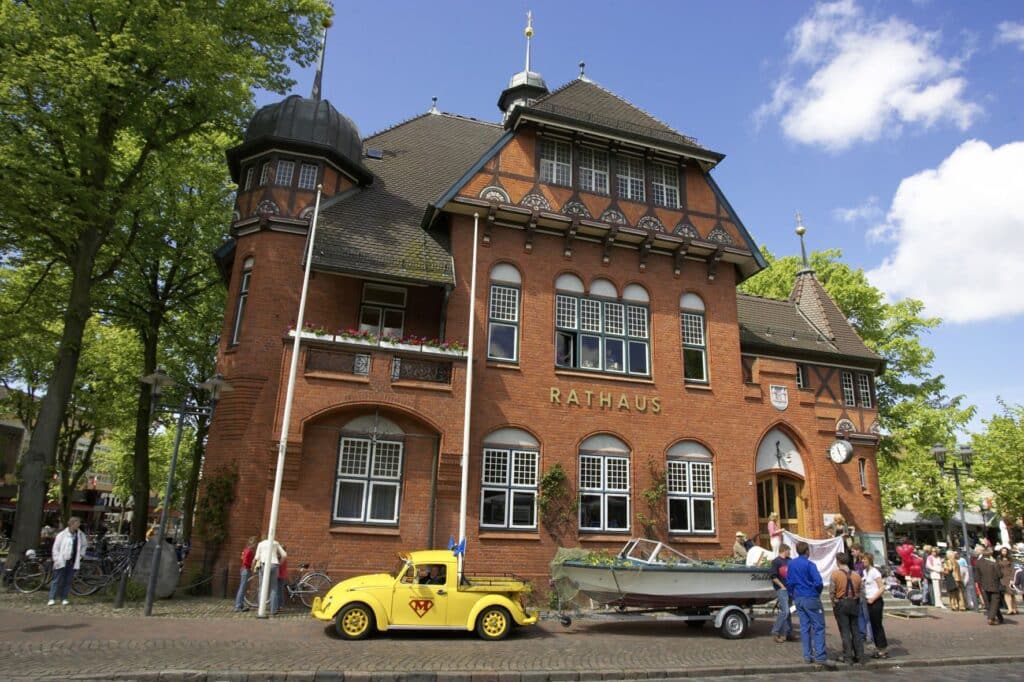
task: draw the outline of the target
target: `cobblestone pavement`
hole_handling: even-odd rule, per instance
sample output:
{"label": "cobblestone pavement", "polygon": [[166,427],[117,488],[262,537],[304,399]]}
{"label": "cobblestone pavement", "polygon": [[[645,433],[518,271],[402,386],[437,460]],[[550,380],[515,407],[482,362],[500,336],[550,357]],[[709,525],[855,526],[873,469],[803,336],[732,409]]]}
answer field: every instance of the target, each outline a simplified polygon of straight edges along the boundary
{"label": "cobblestone pavement", "polygon": [[[0,660],[7,679],[163,679],[216,680],[297,679],[522,682],[548,680],[632,679],[781,674],[800,678],[809,673],[797,642],[776,644],[770,636],[771,619],[755,619],[746,639],[725,641],[710,627],[695,629],[647,617],[625,621],[596,618],[579,619],[566,629],[553,620],[515,631],[506,641],[487,643],[467,633],[395,632],[358,642],[340,641],[330,628],[297,609],[283,617],[259,621],[251,614],[232,614],[230,601],[219,599],[176,599],[156,602],[153,618],[141,617],[141,604],[113,613],[107,600],[74,599],[70,607],[45,607],[45,594],[25,595],[0,593]],[[887,618],[891,657],[888,662],[870,664],[865,672],[905,678],[902,668],[916,670],[915,680],[948,669],[919,667],[923,665],[981,663],[1006,666],[1005,671],[1024,671],[1024,618],[1008,617],[1005,626],[991,627],[980,614],[929,611],[927,618]],[[840,642],[833,621],[827,618],[829,653],[835,655]],[[1022,678],[1017,674],[994,679]]]}

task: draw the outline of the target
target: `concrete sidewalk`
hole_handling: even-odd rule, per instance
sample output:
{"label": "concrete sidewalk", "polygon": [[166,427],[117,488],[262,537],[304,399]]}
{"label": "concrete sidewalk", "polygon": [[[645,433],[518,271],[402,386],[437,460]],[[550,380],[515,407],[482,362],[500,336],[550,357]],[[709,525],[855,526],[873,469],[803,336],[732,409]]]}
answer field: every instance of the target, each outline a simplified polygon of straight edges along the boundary
{"label": "concrete sidewalk", "polygon": [[[418,680],[444,682],[517,682],[557,680],[627,680],[809,672],[798,642],[778,644],[770,637],[771,619],[756,619],[746,639],[725,641],[711,626],[699,629],[646,617],[628,620],[584,617],[565,629],[552,619],[514,632],[506,641],[487,643],[466,632],[394,632],[353,643],[336,639],[332,628],[297,610],[287,617],[260,621],[251,614],[233,614],[228,600],[196,599],[157,602],[154,618],[143,618],[133,609],[113,614],[103,601],[75,600],[70,607],[45,607],[45,595],[0,594],[0,654],[7,679],[316,680]],[[887,618],[891,659],[870,664],[867,669],[983,663],[1019,664],[1024,675],[1024,619],[1008,616],[1006,626],[991,627],[980,614],[930,611],[927,617],[911,619]],[[839,653],[839,637],[829,616],[827,639],[831,656]]]}

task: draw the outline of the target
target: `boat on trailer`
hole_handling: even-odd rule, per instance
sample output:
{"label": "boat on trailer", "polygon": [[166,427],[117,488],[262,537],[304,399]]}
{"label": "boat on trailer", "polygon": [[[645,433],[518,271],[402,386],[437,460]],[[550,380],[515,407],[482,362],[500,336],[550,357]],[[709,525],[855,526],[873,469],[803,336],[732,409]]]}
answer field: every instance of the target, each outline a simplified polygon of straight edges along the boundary
{"label": "boat on trailer", "polygon": [[613,606],[670,609],[710,609],[732,606],[749,607],[776,599],[768,567],[695,560],[655,540],[633,538],[611,561],[595,563],[584,559],[569,559],[560,564],[564,575],[576,585],[579,591],[598,603]]}

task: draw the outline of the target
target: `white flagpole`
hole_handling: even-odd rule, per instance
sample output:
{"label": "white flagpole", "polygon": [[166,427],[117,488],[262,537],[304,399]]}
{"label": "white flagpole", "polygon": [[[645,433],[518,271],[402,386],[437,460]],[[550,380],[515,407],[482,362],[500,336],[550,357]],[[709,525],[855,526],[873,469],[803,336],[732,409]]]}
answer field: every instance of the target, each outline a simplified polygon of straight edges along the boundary
{"label": "white flagpole", "polygon": [[474,213],[472,262],[470,285],[468,328],[467,361],[464,416],[463,442],[461,464],[461,483],[459,529],[459,542],[463,549],[458,555],[458,571],[460,582],[463,574],[464,557],[464,542],[466,535],[470,425],[472,398],[474,356],[475,299],[478,239],[478,229],[479,213]]}
{"label": "white flagpole", "polygon": [[267,538],[270,554],[265,557],[258,557],[262,564],[258,618],[266,618],[270,583],[270,569],[274,547],[288,438],[288,433],[292,408],[304,319],[304,313],[308,290],[322,188],[322,185],[318,185],[313,216],[309,232],[305,266],[294,339],[278,449],[278,454]]}

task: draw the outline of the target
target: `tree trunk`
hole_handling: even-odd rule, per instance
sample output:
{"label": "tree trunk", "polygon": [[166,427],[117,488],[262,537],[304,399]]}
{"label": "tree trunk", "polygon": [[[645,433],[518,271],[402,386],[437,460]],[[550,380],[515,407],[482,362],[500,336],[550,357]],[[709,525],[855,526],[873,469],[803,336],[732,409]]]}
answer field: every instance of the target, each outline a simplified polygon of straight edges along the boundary
{"label": "tree trunk", "polygon": [[199,480],[205,451],[205,442],[209,427],[209,421],[207,417],[201,416],[197,418],[197,427],[196,434],[193,444],[190,475],[186,489],[183,509],[182,544],[190,543]]}
{"label": "tree trunk", "polygon": [[43,509],[50,478],[53,472],[58,438],[78,367],[82,340],[86,323],[91,314],[91,280],[93,267],[100,240],[98,228],[86,229],[78,240],[67,307],[63,319],[63,329],[52,376],[40,406],[39,416],[31,437],[28,450],[22,458],[17,507],[11,545],[6,564],[8,568],[13,568],[26,549],[38,547],[43,517]]}
{"label": "tree trunk", "polygon": [[[148,524],[150,484],[149,459],[149,441],[152,411],[152,394],[150,385],[140,384],[134,444],[132,489],[133,511],[130,539],[135,543],[145,540]],[[157,350],[159,335],[159,322],[154,323],[151,319],[148,329],[142,334],[143,346],[143,375],[147,376],[155,371],[157,366]]]}

